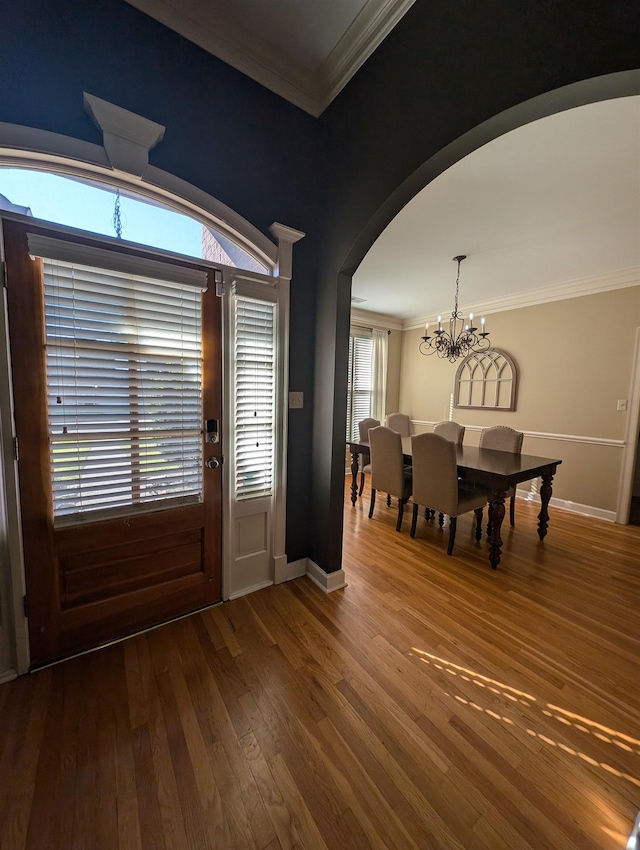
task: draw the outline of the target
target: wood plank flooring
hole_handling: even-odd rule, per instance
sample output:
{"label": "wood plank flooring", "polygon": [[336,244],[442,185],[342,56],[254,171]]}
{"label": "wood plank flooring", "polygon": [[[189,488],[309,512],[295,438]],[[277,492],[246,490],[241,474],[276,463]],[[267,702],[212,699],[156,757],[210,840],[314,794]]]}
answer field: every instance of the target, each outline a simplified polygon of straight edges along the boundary
{"label": "wood plank flooring", "polygon": [[279,848],[436,850],[621,850],[640,806],[640,627],[640,531],[552,509],[549,534],[541,545],[535,533],[537,507],[518,501],[516,529],[504,531],[503,559],[497,572],[488,569],[486,541],[474,543],[471,516],[460,518],[454,556],[446,557],[446,537],[433,522],[420,521],[415,541],[408,538],[409,516],[400,534],[395,532],[396,509],[379,500],[372,520],[367,519],[368,491],[353,509],[346,497],[344,563],[349,587],[325,596],[307,577],[273,587],[0,686],[0,847],[4,850],[202,850],[275,850]]}

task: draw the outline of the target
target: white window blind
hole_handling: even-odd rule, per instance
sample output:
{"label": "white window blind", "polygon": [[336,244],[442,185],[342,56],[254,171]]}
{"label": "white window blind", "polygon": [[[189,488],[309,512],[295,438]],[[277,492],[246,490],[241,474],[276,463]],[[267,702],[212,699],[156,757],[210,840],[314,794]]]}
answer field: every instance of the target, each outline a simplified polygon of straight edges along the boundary
{"label": "white window blind", "polygon": [[236,500],[272,495],[274,476],[275,403],[275,304],[243,296],[237,294],[234,299],[235,377],[234,445],[235,455],[235,496]]}
{"label": "white window blind", "polygon": [[347,442],[359,440],[358,422],[372,415],[373,393],[373,340],[371,334],[352,331],[350,336],[348,372],[347,421]]}
{"label": "white window blind", "polygon": [[44,258],[44,286],[47,351],[48,406],[54,517],[67,519],[95,518],[95,512],[126,513],[138,507],[157,507],[197,501],[202,498],[201,321],[201,290],[195,287],[112,270]]}

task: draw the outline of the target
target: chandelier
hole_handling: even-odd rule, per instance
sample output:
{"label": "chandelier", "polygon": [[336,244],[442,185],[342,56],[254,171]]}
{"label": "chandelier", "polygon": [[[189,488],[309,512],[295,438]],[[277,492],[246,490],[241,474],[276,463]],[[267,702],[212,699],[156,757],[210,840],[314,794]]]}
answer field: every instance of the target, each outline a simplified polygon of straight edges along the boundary
{"label": "chandelier", "polygon": [[459,358],[464,357],[473,352],[487,351],[491,346],[487,338],[490,334],[486,331],[484,316],[480,320],[481,331],[473,325],[473,313],[469,314],[468,321],[465,325],[464,315],[458,310],[458,301],[460,270],[460,263],[465,259],[467,255],[458,255],[452,259],[458,264],[454,307],[449,320],[449,331],[445,330],[442,325],[442,317],[438,315],[438,328],[433,331],[433,336],[429,336],[429,322],[425,326],[425,333],[419,346],[420,352],[424,355],[429,356],[435,353],[441,358],[454,362]]}

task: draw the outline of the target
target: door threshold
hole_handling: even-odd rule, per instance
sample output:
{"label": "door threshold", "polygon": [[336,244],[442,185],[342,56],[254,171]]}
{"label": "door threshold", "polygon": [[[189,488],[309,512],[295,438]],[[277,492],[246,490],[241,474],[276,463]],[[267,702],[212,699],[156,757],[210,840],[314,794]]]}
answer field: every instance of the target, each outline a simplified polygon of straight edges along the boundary
{"label": "door threshold", "polygon": [[140,630],[131,633],[105,642],[92,647],[37,666],[30,667],[28,673],[35,673],[56,666],[73,659],[90,654],[125,641],[158,629],[170,623],[185,619],[198,613],[216,608],[222,605],[224,601],[221,600],[210,605],[176,616]]}

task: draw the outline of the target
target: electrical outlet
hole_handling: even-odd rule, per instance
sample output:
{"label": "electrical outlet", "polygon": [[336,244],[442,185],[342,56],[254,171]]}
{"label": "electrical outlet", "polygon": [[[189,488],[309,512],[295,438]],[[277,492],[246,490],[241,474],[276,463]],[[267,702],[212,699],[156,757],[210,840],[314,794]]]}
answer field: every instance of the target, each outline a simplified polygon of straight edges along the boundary
{"label": "electrical outlet", "polygon": [[289,392],[289,409],[298,409],[303,408],[303,392]]}
{"label": "electrical outlet", "polygon": [[617,411],[626,411],[627,409],[627,400],[625,399],[619,399],[617,402]]}

